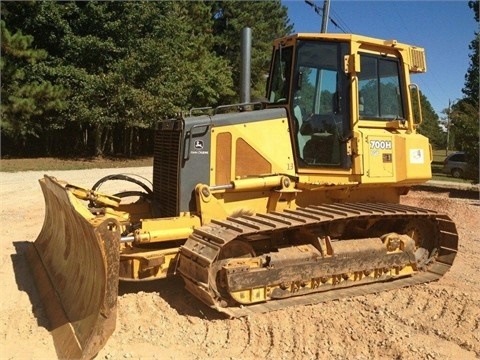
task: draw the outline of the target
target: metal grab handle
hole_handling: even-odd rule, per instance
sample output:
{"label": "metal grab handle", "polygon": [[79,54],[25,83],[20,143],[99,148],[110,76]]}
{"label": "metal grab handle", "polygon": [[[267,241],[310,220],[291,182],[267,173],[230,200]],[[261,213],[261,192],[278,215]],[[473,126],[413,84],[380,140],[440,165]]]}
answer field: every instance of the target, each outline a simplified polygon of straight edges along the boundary
{"label": "metal grab handle", "polygon": [[190,158],[190,152],[193,135],[194,129],[197,128],[205,127],[205,129],[204,133],[206,133],[210,127],[212,125],[210,124],[197,124],[192,126],[188,132],[189,133],[188,138],[188,142],[186,142],[186,146],[184,148],[184,153],[183,160],[187,162]]}
{"label": "metal grab handle", "polygon": [[418,107],[418,121],[414,121],[417,120],[417,119],[414,118],[414,113],[412,113],[413,123],[413,124],[418,126],[418,125],[422,124],[423,120],[421,103],[421,99],[419,87],[417,84],[413,83],[412,82],[409,86],[410,90],[415,91],[416,91],[417,96],[417,100],[418,104],[417,105]]}

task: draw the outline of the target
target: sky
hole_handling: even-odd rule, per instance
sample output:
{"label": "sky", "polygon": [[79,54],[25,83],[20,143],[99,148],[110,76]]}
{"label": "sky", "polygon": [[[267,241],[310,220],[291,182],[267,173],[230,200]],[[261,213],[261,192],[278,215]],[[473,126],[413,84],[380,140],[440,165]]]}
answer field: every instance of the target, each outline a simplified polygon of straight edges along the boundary
{"label": "sky", "polygon": [[[371,1],[359,0],[330,0],[330,16],[341,28],[336,27],[330,20],[327,29],[328,33],[351,33],[384,39],[394,39],[400,42],[425,48],[427,65],[427,73],[412,75],[411,81],[417,83],[439,117],[446,117],[441,112],[449,106],[449,100],[453,103],[463,97],[462,89],[465,83],[465,75],[470,63],[469,46],[478,27],[474,19],[474,11],[468,7],[468,1],[456,0],[452,1],[382,0]],[[303,0],[282,0],[282,4],[288,8],[288,15],[294,27],[294,32],[320,32],[323,13],[317,14],[314,9]],[[313,0],[314,4],[321,10],[324,4],[324,0]]]}

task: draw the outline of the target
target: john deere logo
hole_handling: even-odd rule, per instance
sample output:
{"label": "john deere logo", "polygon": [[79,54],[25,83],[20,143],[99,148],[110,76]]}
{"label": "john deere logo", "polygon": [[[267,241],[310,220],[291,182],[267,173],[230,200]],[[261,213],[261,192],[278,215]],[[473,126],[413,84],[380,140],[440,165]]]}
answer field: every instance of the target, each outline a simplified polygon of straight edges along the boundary
{"label": "john deere logo", "polygon": [[195,150],[196,149],[202,149],[204,148],[204,144],[202,140],[196,140],[194,143]]}

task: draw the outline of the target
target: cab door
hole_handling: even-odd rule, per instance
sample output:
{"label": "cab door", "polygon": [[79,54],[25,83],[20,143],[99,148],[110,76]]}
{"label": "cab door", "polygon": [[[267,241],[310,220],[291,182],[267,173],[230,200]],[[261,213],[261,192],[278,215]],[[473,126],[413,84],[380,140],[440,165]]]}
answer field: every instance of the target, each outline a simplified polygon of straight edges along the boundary
{"label": "cab door", "polygon": [[347,150],[347,143],[351,136],[351,128],[349,100],[349,85],[348,78],[343,69],[343,58],[348,46],[344,43],[320,41],[299,40],[297,44],[294,72],[294,87],[291,112],[295,122],[295,135],[297,162],[299,168],[340,168],[347,169],[351,167],[351,160]]}

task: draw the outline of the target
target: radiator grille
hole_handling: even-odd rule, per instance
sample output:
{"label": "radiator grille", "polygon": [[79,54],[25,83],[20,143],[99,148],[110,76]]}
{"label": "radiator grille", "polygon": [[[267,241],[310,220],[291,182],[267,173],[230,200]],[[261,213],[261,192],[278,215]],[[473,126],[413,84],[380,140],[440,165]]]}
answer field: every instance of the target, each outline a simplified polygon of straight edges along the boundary
{"label": "radiator grille", "polygon": [[169,217],[178,216],[179,212],[179,191],[180,157],[182,133],[182,124],[181,120],[170,120],[166,121],[162,121],[158,123],[155,135],[153,174],[153,186],[155,207],[159,213],[158,216],[163,217]]}

